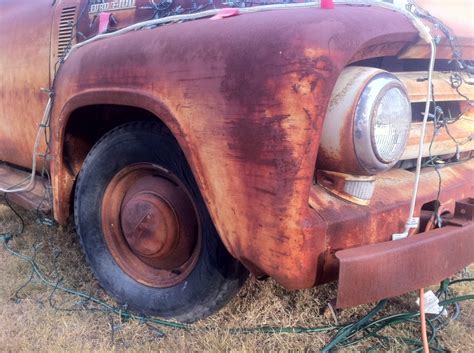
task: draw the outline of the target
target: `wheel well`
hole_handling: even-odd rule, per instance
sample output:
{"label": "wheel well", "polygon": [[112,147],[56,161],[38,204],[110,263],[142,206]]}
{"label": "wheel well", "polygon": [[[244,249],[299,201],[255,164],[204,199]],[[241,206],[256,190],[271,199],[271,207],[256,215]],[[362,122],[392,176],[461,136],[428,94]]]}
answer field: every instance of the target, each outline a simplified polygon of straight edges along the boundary
{"label": "wheel well", "polygon": [[109,131],[122,124],[135,121],[144,121],[149,120],[161,122],[158,117],[146,110],[139,108],[130,106],[110,105],[93,105],[79,108],[71,114],[66,127],[63,148],[63,163],[69,174],[74,177],[78,174],[87,155],[96,142]]}
{"label": "wheel well", "polygon": [[76,178],[80,171],[83,163],[89,152],[98,140],[107,133],[116,127],[129,122],[140,121],[154,121],[161,124],[165,127],[165,124],[154,114],[144,109],[131,106],[115,105],[92,105],[79,108],[72,112],[67,123],[64,135],[63,154],[62,164],[72,183],[68,200],[64,205],[69,210],[69,214],[73,213],[73,204]]}

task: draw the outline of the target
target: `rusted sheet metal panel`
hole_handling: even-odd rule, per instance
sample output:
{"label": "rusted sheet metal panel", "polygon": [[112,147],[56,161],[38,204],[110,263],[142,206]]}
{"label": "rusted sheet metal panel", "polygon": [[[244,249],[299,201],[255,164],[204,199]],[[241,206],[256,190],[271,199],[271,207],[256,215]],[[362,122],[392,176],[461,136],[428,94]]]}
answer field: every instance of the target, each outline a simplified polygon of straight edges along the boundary
{"label": "rusted sheet metal panel", "polygon": [[[407,90],[411,102],[426,102],[427,94],[427,71],[423,72],[402,72],[394,73],[404,84]],[[451,77],[454,73],[434,71],[432,80],[434,89],[434,97],[436,101],[456,101],[465,100],[465,98],[460,95],[452,85],[453,83],[456,84],[455,79],[452,83]],[[474,86],[464,82],[459,88],[460,93],[474,100]],[[461,76],[467,83],[470,79],[466,74],[462,73]]]}
{"label": "rusted sheet metal panel", "polygon": [[[230,252],[254,271],[270,274],[288,288],[312,287],[317,277],[317,255],[324,247],[325,223],[308,208],[308,199],[314,171],[321,127],[332,88],[340,71],[355,55],[371,45],[385,46],[385,54],[394,56],[406,42],[417,38],[417,32],[406,18],[392,11],[374,7],[338,6],[335,10],[305,9],[264,12],[238,16],[218,21],[200,20],[140,31],[92,43],[75,51],[62,68],[58,78],[56,103],[53,124],[53,150],[56,157],[53,166],[53,186],[56,192],[55,204],[56,218],[64,220],[67,213],[68,196],[75,177],[68,174],[62,164],[63,128],[71,111],[82,104],[99,103],[128,104],[150,110],[159,116],[170,128],[183,148],[220,235]],[[385,45],[397,39],[397,47]]]}
{"label": "rusted sheet metal panel", "polygon": [[[471,17],[474,12],[474,2],[470,0],[451,0],[447,2],[443,0],[417,0],[416,2],[419,6],[438,18],[450,29],[456,38],[456,42],[459,46],[464,60],[474,60],[474,22]],[[413,45],[408,47],[399,57],[404,59],[409,58],[430,58],[430,46],[421,39]],[[427,21],[423,21],[431,28],[432,35],[436,36],[440,35],[440,42],[437,49],[437,58],[452,59],[452,50],[446,37],[438,28]]]}
{"label": "rusted sheet metal panel", "polygon": [[[316,185],[312,187],[309,201],[312,208],[323,218],[327,225],[327,247],[325,257],[323,283],[337,278],[338,270],[338,262],[334,254],[340,250],[376,243],[390,241],[393,233],[399,233],[404,230],[404,225],[408,215],[414,180],[414,173],[404,170],[396,169],[377,176],[374,193],[369,206],[364,207],[344,201],[328,193],[321,187]],[[446,211],[454,212],[455,201],[464,198],[474,195],[474,185],[472,181],[474,177],[474,159],[463,163],[440,169],[441,185],[440,201]],[[435,200],[438,189],[439,181],[437,173],[432,168],[424,170],[421,176],[416,210],[420,210],[425,203]]]}
{"label": "rusted sheet metal panel", "polygon": [[[27,191],[19,193],[9,194],[8,199],[26,208],[35,209],[47,213],[51,211],[51,206],[45,196],[45,189],[47,181],[42,178],[37,177],[35,184]],[[13,168],[5,164],[0,162],[0,188],[7,188],[18,185],[30,177],[29,173]]]}
{"label": "rusted sheet metal panel", "polygon": [[[423,150],[423,156],[426,157],[430,155],[430,144],[431,146],[431,156],[454,154],[457,152],[461,152],[474,150],[474,114],[464,114],[459,120],[452,124],[448,125],[448,128],[440,127],[437,132],[434,132],[434,127],[432,122],[428,123],[425,134]],[[406,148],[401,158],[403,160],[417,158],[422,127],[422,123],[413,123],[408,140]],[[474,113],[474,108],[470,111]],[[432,139],[433,143],[431,144]]]}
{"label": "rusted sheet metal panel", "polygon": [[375,301],[386,298],[397,296],[413,290],[435,284],[462,269],[474,261],[474,221],[462,227],[448,226],[400,240],[380,243],[335,252],[340,263],[337,307],[342,308]]}
{"label": "rusted sheet metal panel", "polygon": [[449,225],[460,226],[465,226],[469,222],[474,221],[474,198],[470,197],[456,202],[455,208],[454,215],[450,214],[443,216],[444,222]]}
{"label": "rusted sheet metal panel", "polygon": [[[0,145],[0,161],[6,161],[27,168],[31,168],[33,147],[38,128],[49,96],[40,89],[49,87],[49,65],[50,31],[53,14],[53,8],[50,0],[25,1],[5,0],[0,2]],[[40,169],[43,163],[38,163]],[[44,150],[43,144],[40,150]]]}

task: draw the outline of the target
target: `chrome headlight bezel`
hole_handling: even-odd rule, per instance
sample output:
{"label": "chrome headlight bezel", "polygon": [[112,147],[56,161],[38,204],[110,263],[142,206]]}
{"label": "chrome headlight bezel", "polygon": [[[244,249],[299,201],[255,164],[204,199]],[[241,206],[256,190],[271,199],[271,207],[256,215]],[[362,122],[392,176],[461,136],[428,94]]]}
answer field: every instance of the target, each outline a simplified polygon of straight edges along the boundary
{"label": "chrome headlight bezel", "polygon": [[[407,143],[411,125],[412,114],[411,111],[411,104],[404,86],[393,74],[386,72],[381,72],[371,78],[363,90],[358,100],[354,115],[353,137],[355,152],[358,160],[362,167],[371,173],[377,173],[391,168],[399,159],[403,153]],[[375,130],[375,125],[377,122],[382,100],[387,97],[388,92],[394,92],[398,95],[400,108],[393,118],[393,122],[399,125],[406,126],[400,130],[393,147],[397,149],[392,152],[390,156],[383,155],[380,150],[380,146],[377,145],[377,138]]]}

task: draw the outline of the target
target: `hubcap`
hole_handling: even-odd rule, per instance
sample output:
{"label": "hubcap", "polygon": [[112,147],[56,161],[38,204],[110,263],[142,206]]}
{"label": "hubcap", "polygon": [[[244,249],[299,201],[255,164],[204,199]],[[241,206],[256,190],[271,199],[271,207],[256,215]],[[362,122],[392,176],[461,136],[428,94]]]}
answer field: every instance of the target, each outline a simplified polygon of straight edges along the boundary
{"label": "hubcap", "polygon": [[141,163],[126,167],[117,174],[109,184],[104,195],[102,210],[103,232],[108,247],[114,259],[123,270],[138,282],[155,287],[166,287],[174,285],[182,281],[192,270],[196,265],[199,254],[201,238],[197,210],[185,187],[176,176],[160,167],[147,163]]}
{"label": "hubcap", "polygon": [[155,193],[142,192],[134,195],[130,200],[124,203],[121,213],[121,222],[122,228],[125,238],[133,251],[140,256],[159,259],[165,257],[172,250],[178,239],[178,222],[172,208],[168,203]]}

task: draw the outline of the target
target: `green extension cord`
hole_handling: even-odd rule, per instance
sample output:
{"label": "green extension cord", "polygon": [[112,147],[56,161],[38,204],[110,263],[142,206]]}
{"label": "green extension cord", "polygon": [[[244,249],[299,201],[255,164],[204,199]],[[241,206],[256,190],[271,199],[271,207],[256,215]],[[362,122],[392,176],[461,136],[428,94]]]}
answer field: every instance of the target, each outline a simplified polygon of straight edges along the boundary
{"label": "green extension cord", "polygon": [[[228,329],[231,334],[278,334],[282,333],[303,334],[337,331],[333,338],[320,352],[326,353],[332,352],[338,348],[346,347],[374,337],[380,342],[376,345],[371,347],[366,352],[371,352],[380,347],[381,342],[387,343],[391,338],[378,333],[386,328],[405,322],[419,323],[419,312],[408,312],[387,316],[371,321],[385,306],[388,300],[381,300],[371,311],[358,321],[344,325],[315,327],[273,327],[269,326],[248,328],[244,327]],[[206,331],[214,328],[195,328],[191,325],[160,319],[135,315],[128,311],[111,305],[86,293],[65,287],[50,280],[40,269],[35,260],[35,256],[26,256],[12,249],[8,244],[13,238],[12,234],[0,234],[0,241],[6,251],[30,265],[32,273],[30,279],[36,276],[43,285],[51,288],[55,291],[59,290],[94,303],[101,307],[104,312],[116,314],[124,320],[136,320],[142,323],[146,323],[174,329],[190,331]],[[430,348],[434,351],[445,352],[437,342],[436,335],[439,330],[435,325],[436,318],[431,320],[427,319],[428,333]],[[440,298],[443,294],[447,298],[449,287],[454,284],[474,280],[473,278],[465,278],[451,281],[447,280],[443,281],[437,293]],[[439,306],[446,307],[464,301],[474,299],[474,294],[450,298],[440,301]],[[404,337],[395,337],[408,346],[418,347],[412,352],[418,352],[422,350],[422,342],[417,340]],[[164,335],[159,329],[158,333]]]}

